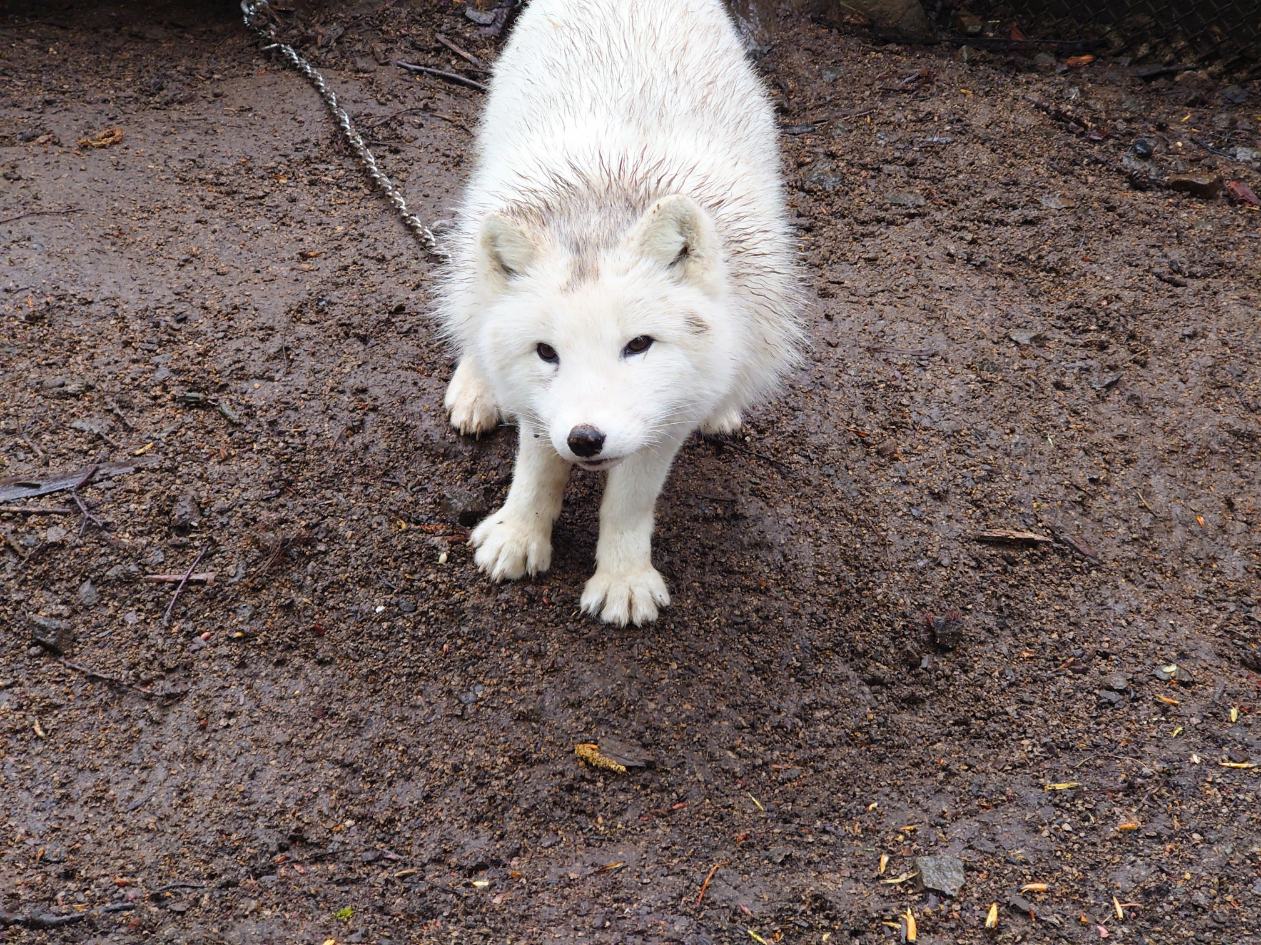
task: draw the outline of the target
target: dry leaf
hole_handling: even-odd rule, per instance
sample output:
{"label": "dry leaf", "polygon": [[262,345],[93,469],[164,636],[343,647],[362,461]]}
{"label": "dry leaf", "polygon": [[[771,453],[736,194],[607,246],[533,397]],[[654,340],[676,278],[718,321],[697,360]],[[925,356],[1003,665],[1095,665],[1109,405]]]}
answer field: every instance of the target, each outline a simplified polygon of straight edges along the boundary
{"label": "dry leaf", "polygon": [[917,926],[915,918],[911,910],[908,908],[904,916],[906,925],[906,934],[905,938],[908,943],[912,943],[917,941]]}
{"label": "dry leaf", "polygon": [[1121,904],[1115,895],[1112,899],[1113,906],[1118,920],[1124,920],[1125,914]]}
{"label": "dry leaf", "polygon": [[906,882],[918,875],[916,871],[907,871],[895,877],[887,879],[880,880],[881,884],[892,885],[898,885]]}
{"label": "dry leaf", "polygon": [[1084,55],[1070,56],[1065,60],[1065,64],[1070,68],[1081,68],[1095,61],[1096,57],[1091,54],[1082,54]]}
{"label": "dry leaf", "polygon": [[1220,766],[1235,769],[1250,770],[1258,767],[1257,763],[1247,762],[1243,762],[1224,761],[1219,762]]}
{"label": "dry leaf", "polygon": [[999,911],[997,902],[993,902],[990,907],[985,920],[985,929],[997,929],[999,922]]}
{"label": "dry leaf", "polygon": [[1039,893],[1044,893],[1048,891],[1049,887],[1048,883],[1037,882],[1025,884],[1020,890],[1022,894],[1034,892]]}
{"label": "dry leaf", "polygon": [[889,862],[889,856],[886,854],[881,854],[878,866],[878,875],[884,875]]}
{"label": "dry leaf", "polygon": [[1161,695],[1155,695],[1154,699],[1159,702],[1167,705],[1174,706],[1180,705],[1180,701],[1172,697]]}
{"label": "dry leaf", "polygon": [[109,127],[89,136],[83,138],[78,141],[78,146],[82,148],[102,149],[116,144],[122,141],[125,135],[123,129],[119,127]]}
{"label": "dry leaf", "polygon": [[1062,791],[1069,790],[1081,787],[1080,782],[1072,781],[1067,782],[1049,783],[1044,785],[1044,790],[1049,791]]}
{"label": "dry leaf", "polygon": [[1132,821],[1126,821],[1118,825],[1116,829],[1121,832],[1130,832],[1138,829],[1140,825],[1138,822]]}
{"label": "dry leaf", "polygon": [[597,744],[593,743],[580,743],[575,746],[575,754],[583,761],[593,767],[609,770],[622,774],[627,773],[627,767],[607,757],[601,753]]}

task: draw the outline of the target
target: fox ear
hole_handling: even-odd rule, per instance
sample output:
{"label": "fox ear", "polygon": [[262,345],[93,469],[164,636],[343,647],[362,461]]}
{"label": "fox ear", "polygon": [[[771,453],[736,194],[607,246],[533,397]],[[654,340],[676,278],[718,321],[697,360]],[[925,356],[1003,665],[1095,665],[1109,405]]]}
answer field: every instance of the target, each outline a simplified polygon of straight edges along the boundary
{"label": "fox ear", "polygon": [[529,267],[537,254],[537,244],[523,225],[504,215],[496,214],[487,218],[482,227],[480,239],[480,251],[483,262],[492,273],[505,280],[524,273]]}
{"label": "fox ear", "polygon": [[689,197],[677,194],[660,198],[649,208],[635,225],[630,236],[630,243],[643,257],[676,271],[684,278],[696,282],[703,282],[717,267],[719,259],[719,238],[709,214]]}

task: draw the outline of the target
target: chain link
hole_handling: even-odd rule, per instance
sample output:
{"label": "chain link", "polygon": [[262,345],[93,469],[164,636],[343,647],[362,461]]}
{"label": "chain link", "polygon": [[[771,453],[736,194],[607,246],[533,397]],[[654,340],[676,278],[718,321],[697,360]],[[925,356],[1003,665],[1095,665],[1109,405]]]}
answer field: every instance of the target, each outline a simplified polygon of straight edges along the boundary
{"label": "chain link", "polygon": [[259,36],[266,43],[263,50],[276,50],[293,69],[303,75],[317,91],[347,142],[370,178],[397,212],[404,225],[418,240],[429,254],[440,257],[437,239],[423,221],[410,212],[404,197],[396,185],[380,168],[374,156],[355,127],[348,113],[339,105],[336,97],[319,71],[292,46],[276,40],[267,26],[262,22],[269,7],[269,0],[241,0],[241,9],[245,26]]}

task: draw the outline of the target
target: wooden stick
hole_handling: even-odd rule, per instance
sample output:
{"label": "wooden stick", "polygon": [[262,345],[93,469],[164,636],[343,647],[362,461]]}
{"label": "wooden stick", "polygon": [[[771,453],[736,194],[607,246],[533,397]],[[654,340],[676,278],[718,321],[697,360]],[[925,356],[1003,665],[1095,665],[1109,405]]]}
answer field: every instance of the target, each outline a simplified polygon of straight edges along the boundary
{"label": "wooden stick", "polygon": [[471,78],[460,74],[397,60],[396,65],[410,72],[428,75],[443,79],[447,81],[483,92],[488,92],[488,86]]}
{"label": "wooden stick", "polygon": [[438,42],[468,62],[479,70],[487,71],[486,64],[478,57],[462,48],[455,43],[443,34],[439,32],[434,35]]}
{"label": "wooden stick", "polygon": [[188,583],[197,566],[208,549],[203,547],[185,573],[177,586],[173,595],[167,607],[162,620],[163,626],[168,626],[176,604],[181,594]]}
{"label": "wooden stick", "polygon": [[213,584],[217,578],[217,572],[198,572],[189,574],[153,574],[145,575],[143,580],[154,583],[162,583],[177,584],[181,583],[204,584]]}

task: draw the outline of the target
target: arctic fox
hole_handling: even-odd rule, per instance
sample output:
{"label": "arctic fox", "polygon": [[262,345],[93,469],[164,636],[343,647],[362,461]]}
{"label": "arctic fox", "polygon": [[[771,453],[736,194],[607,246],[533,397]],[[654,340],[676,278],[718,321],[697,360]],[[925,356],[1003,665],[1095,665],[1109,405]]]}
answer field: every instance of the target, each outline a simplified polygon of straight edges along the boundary
{"label": "arctic fox", "polygon": [[720,0],[531,0],[497,63],[476,144],[476,160],[452,236],[451,258],[440,284],[439,314],[460,358],[444,399],[452,423],[461,433],[478,435],[507,417],[519,427],[518,455],[506,502],[471,532],[477,566],[496,581],[541,573],[550,566],[552,529],[572,465],[607,472],[594,571],[580,599],[583,610],[615,624],[648,623],[669,600],[666,584],[650,560],[654,506],[679,447],[693,431],[732,432],[740,428],[742,411],[768,395],[795,359],[801,342],[799,274],[781,192],[777,135],[772,110]]}

